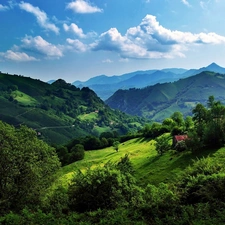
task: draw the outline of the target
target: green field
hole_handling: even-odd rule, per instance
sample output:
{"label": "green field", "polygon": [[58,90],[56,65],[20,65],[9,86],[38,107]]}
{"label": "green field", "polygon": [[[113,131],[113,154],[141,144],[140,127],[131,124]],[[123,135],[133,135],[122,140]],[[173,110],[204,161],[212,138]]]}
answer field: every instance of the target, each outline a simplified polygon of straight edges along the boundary
{"label": "green field", "polygon": [[88,121],[94,120],[98,117],[98,113],[94,112],[92,112],[88,114],[83,114],[78,116],[77,118],[83,121],[86,120],[90,120]]}
{"label": "green field", "polygon": [[11,95],[14,99],[18,101],[19,104],[26,106],[36,106],[37,102],[35,99],[28,95],[20,91],[16,90],[17,91],[13,91]]}
{"label": "green field", "polygon": [[[95,168],[99,166],[103,166],[106,162],[110,161],[114,163],[119,162],[121,158],[128,154],[133,166],[135,171],[135,175],[140,185],[145,185],[149,183],[157,185],[161,182],[170,183],[175,182],[183,172],[185,168],[186,168],[194,162],[194,160],[199,159],[202,157],[207,157],[208,155],[212,155],[216,152],[208,150],[203,153],[193,154],[189,152],[177,153],[172,150],[160,156],[156,152],[154,144],[155,140],[148,140],[141,138],[136,138],[123,143],[119,145],[119,151],[117,152],[111,147],[106,148],[102,150],[86,151],[84,159],[63,167],[59,173],[56,185],[64,184],[66,187],[69,182],[78,169],[80,169],[84,172],[88,168]],[[215,153],[219,157],[225,153],[225,148],[222,148]]]}

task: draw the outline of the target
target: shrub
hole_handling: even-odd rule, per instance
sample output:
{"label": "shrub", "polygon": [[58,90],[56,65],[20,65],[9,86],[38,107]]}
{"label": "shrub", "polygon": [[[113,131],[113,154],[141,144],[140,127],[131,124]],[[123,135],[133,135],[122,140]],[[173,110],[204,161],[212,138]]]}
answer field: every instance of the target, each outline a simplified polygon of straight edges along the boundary
{"label": "shrub", "polygon": [[[118,166],[121,170],[116,169],[117,166],[110,163],[108,163],[103,167],[99,167],[93,170],[89,169],[84,173],[79,170],[76,174],[71,183],[68,189],[69,199],[69,205],[70,209],[80,212],[93,211],[99,209],[114,209],[120,204],[124,204],[132,198],[133,190],[135,190],[135,180],[129,172],[129,167],[123,166],[121,164]],[[126,173],[124,171],[126,167]],[[126,159],[125,162],[126,165]]]}

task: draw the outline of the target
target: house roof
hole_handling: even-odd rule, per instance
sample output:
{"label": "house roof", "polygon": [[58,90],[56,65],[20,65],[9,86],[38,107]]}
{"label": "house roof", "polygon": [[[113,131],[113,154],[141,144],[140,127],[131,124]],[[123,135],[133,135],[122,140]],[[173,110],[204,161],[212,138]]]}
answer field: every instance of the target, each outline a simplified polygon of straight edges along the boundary
{"label": "house roof", "polygon": [[186,140],[188,137],[187,135],[175,135],[174,138],[177,142]]}

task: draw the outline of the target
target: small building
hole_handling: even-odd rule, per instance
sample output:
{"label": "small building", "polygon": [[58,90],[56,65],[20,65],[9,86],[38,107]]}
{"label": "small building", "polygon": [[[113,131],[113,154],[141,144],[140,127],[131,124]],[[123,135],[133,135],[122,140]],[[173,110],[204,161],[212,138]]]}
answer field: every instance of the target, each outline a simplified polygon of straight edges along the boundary
{"label": "small building", "polygon": [[175,146],[178,142],[183,141],[184,141],[189,137],[186,135],[174,135],[173,140],[173,146]]}

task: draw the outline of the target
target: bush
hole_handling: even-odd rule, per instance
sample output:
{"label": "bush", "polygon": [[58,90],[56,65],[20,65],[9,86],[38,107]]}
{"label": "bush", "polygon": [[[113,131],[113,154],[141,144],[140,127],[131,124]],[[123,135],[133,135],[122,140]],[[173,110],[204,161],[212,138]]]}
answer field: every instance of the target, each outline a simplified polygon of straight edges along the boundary
{"label": "bush", "polygon": [[175,150],[178,150],[176,151],[181,152],[187,150],[187,147],[186,142],[182,140],[182,141],[177,142],[175,146]]}
{"label": "bush", "polygon": [[[135,190],[135,180],[129,172],[131,168],[124,166],[120,165],[118,166],[121,170],[116,169],[117,166],[110,163],[108,163],[103,167],[99,167],[93,170],[89,169],[84,173],[78,171],[71,183],[68,189],[69,199],[69,205],[70,209],[76,211],[80,212],[93,211],[99,209],[114,209],[120,204],[124,204],[132,198],[133,190]],[[126,172],[124,171],[126,167]]]}

